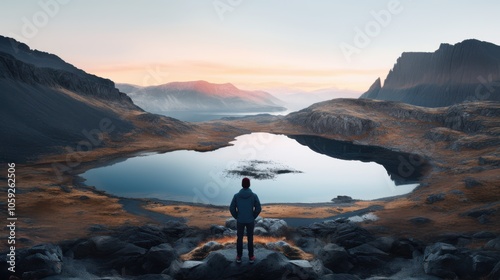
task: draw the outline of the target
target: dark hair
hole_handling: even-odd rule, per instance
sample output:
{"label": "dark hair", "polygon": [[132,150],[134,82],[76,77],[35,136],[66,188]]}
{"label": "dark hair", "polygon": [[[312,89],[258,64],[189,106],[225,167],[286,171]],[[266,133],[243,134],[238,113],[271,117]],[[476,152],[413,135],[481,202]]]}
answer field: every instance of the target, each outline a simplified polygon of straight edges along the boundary
{"label": "dark hair", "polygon": [[249,188],[250,186],[250,179],[245,177],[245,178],[242,179],[242,187],[245,188]]}

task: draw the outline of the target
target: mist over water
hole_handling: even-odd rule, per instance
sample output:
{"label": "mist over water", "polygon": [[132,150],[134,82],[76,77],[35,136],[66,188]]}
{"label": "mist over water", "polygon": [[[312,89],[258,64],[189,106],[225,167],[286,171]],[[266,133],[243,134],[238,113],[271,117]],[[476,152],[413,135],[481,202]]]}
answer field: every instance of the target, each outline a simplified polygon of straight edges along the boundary
{"label": "mist over water", "polygon": [[81,175],[87,181],[84,183],[118,196],[142,198],[153,198],[220,205],[228,205],[234,193],[240,190],[242,177],[237,174],[254,174],[252,173],[240,173],[250,171],[273,175],[271,176],[262,176],[258,179],[251,178],[251,189],[259,195],[262,203],[327,202],[338,195],[347,195],[357,199],[372,199],[408,193],[418,185],[414,183],[397,186],[383,166],[374,162],[363,162],[356,160],[339,159],[315,152],[308,147],[286,136],[266,133],[253,133],[237,137],[231,146],[208,152],[199,152],[182,150],[161,154],[149,154],[128,159],[116,164],[89,170]]}
{"label": "mist over water", "polygon": [[211,112],[189,111],[176,111],[160,112],[156,112],[159,114],[178,119],[183,121],[192,122],[199,122],[215,120],[226,118],[238,117],[251,116],[262,114],[279,115],[286,115],[292,112],[290,109],[285,111],[269,112]]}

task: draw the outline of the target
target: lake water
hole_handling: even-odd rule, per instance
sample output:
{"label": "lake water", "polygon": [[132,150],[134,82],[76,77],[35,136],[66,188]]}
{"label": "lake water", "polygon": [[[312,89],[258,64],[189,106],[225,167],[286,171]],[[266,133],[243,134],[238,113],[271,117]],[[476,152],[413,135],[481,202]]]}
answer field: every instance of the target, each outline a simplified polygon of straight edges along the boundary
{"label": "lake water", "polygon": [[[383,158],[394,158],[394,167],[387,167],[363,158],[371,153],[348,143],[309,137],[293,139],[286,136],[263,133],[253,133],[237,137],[233,145],[209,152],[175,151],[162,154],[147,154],[127,159],[112,165],[89,170],[82,175],[86,184],[122,197],[151,198],[221,205],[228,205],[234,193],[241,189],[241,179],[245,176],[251,177],[251,189],[258,194],[262,203],[300,202],[304,203],[319,202],[327,202],[338,195],[347,195],[357,199],[374,199],[408,193],[418,185],[413,178],[407,182],[400,180],[393,181],[394,171],[390,176],[386,168],[393,171],[401,154],[384,154]],[[333,153],[342,157],[364,160],[347,160],[327,156]],[[324,149],[326,144],[327,150],[318,152],[317,145]],[[376,151],[370,156],[377,157],[381,153]]]}

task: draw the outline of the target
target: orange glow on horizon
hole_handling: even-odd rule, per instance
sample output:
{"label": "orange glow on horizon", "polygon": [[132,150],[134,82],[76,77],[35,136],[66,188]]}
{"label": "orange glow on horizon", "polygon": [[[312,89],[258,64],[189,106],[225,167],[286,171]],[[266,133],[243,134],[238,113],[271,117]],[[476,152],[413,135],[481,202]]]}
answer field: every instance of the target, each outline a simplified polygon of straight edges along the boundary
{"label": "orange glow on horizon", "polygon": [[286,87],[308,91],[333,87],[347,90],[363,92],[379,77],[386,74],[386,69],[361,69],[305,68],[298,66],[246,66],[222,64],[203,61],[179,61],[170,63],[129,64],[117,65],[104,65],[97,67],[90,67],[84,70],[96,75],[108,78],[117,83],[125,83],[143,86],[159,85],[175,81],[185,81],[204,80],[214,83],[230,83],[245,89],[264,89],[280,87]]}

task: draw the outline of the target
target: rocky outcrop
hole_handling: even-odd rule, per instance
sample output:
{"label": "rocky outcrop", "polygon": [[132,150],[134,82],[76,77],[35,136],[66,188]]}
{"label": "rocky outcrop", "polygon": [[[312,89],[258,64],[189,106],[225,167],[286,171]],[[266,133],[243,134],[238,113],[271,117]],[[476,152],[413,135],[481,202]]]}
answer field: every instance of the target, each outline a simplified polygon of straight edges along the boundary
{"label": "rocky outcrop", "polygon": [[429,107],[442,107],[468,101],[500,100],[500,46],[472,39],[454,45],[442,44],[437,51],[430,53],[403,53],[387,76],[382,87],[378,79],[360,98],[365,98],[382,100],[399,101],[415,105]]}
{"label": "rocky outcrop", "polygon": [[347,136],[354,136],[366,134],[370,132],[379,125],[377,123],[368,118],[354,116],[350,114],[330,114],[329,112],[325,112],[321,110],[315,110],[326,103],[322,102],[313,105],[305,109],[289,114],[286,118],[291,124],[306,127],[312,132],[320,134],[339,134]]}
{"label": "rocky outcrop", "polygon": [[[372,143],[395,150],[412,151],[418,151],[422,154],[402,155],[402,159],[411,159],[417,164],[410,168],[418,167],[425,168],[427,159],[432,157],[432,152],[430,148],[436,147],[435,143],[444,142],[446,148],[456,151],[472,149],[477,150],[496,147],[500,144],[500,131],[499,127],[500,103],[492,101],[472,102],[457,104],[449,107],[439,108],[427,108],[391,101],[384,101],[365,99],[336,99],[318,103],[300,111],[285,116],[281,121],[283,126],[293,126],[293,132],[286,133],[291,137],[308,146],[317,152],[338,158],[354,159],[359,156],[354,152],[358,149],[360,161],[364,157],[372,157],[371,161],[375,161],[385,166],[390,173],[395,175],[397,180],[406,172],[401,172],[400,157],[392,155],[392,159],[384,157],[379,154],[375,157],[370,156],[371,151],[375,152],[380,147],[366,146]],[[479,161],[481,165],[498,165],[498,154],[482,155]],[[422,139],[421,143],[427,143],[417,148],[413,140],[395,142],[394,139],[407,139],[405,138]],[[339,141],[337,145],[327,145],[327,138],[347,141],[343,143]],[[363,144],[357,146],[352,142]],[[386,167],[392,166],[392,170]],[[419,133],[414,134],[417,129]]]}
{"label": "rocky outcrop", "polygon": [[65,152],[69,153],[87,151],[104,146],[109,141],[121,141],[126,133],[146,133],[164,137],[185,132],[191,129],[189,125],[170,118],[148,114],[134,104],[128,96],[117,89],[112,81],[89,74],[65,62],[57,56],[31,49],[27,46],[12,39],[0,36],[0,114],[3,124],[0,129],[5,135],[0,141],[0,161],[13,161],[21,163],[36,159],[38,155]]}
{"label": "rocky outcrop", "polygon": [[[400,120],[418,120],[426,123],[433,122],[444,123],[446,117],[440,112],[420,107],[413,106],[398,102],[386,102],[364,99],[336,99],[318,103],[297,112],[291,113],[283,119],[291,124],[303,127],[313,133],[322,134],[339,135],[344,137],[363,136],[375,136],[386,133],[380,129],[384,126],[380,121],[387,121],[388,117]],[[387,116],[386,118],[378,119],[383,116]]]}
{"label": "rocky outcrop", "polygon": [[[427,244],[417,240],[387,236],[378,237],[356,224],[343,219],[315,222],[308,226],[288,230],[289,240],[270,241],[272,237],[263,237],[255,243],[256,262],[250,264],[245,250],[241,265],[235,262],[235,236],[223,236],[172,221],[162,225],[129,226],[107,230],[106,234],[82,239],[64,241],[57,244],[42,244],[17,251],[17,270],[13,275],[22,279],[75,279],[221,279],[364,279],[372,277],[386,277],[390,279],[434,279],[438,277],[449,279],[497,279],[500,256],[499,238],[492,232],[481,232],[466,234],[450,234]],[[471,249],[459,244],[465,239],[469,240],[476,239],[487,243],[483,248]],[[6,268],[7,262],[1,261],[0,277],[7,280],[10,275]],[[216,226],[223,231],[231,230],[221,225]]]}
{"label": "rocky outcrop", "polygon": [[280,253],[270,250],[259,248],[255,250],[255,255],[257,260],[254,264],[249,264],[247,259],[243,258],[243,264],[238,264],[234,262],[235,254],[234,249],[225,249],[211,252],[203,261],[191,261],[179,262],[171,266],[166,272],[175,279],[284,279],[290,279],[294,277],[301,277],[298,279],[317,279],[327,272],[321,264],[316,262],[310,262],[306,260],[290,260]]}
{"label": "rocky outcrop", "polygon": [[103,99],[109,101],[115,101],[118,105],[123,106],[128,108],[139,109],[126,94],[120,92],[111,80],[102,78],[87,73],[64,61],[56,55],[30,49],[28,46],[11,38],[0,36],[0,79],[16,80],[31,85],[41,85],[53,88],[63,88],[83,95],[87,95]]}
{"label": "rocky outcrop", "polygon": [[424,254],[423,264],[424,270],[427,274],[449,279],[476,279],[482,277],[487,277],[489,273],[494,273],[494,268],[500,259],[500,253],[497,251],[484,251],[472,250],[464,248],[458,248],[449,244],[439,242],[426,247]]}
{"label": "rocky outcrop", "polygon": [[18,252],[18,256],[17,271],[18,275],[22,276],[22,279],[38,279],[54,275],[58,275],[62,272],[63,262],[63,257],[61,248],[59,246],[51,244],[41,244],[27,249],[23,249]]}

